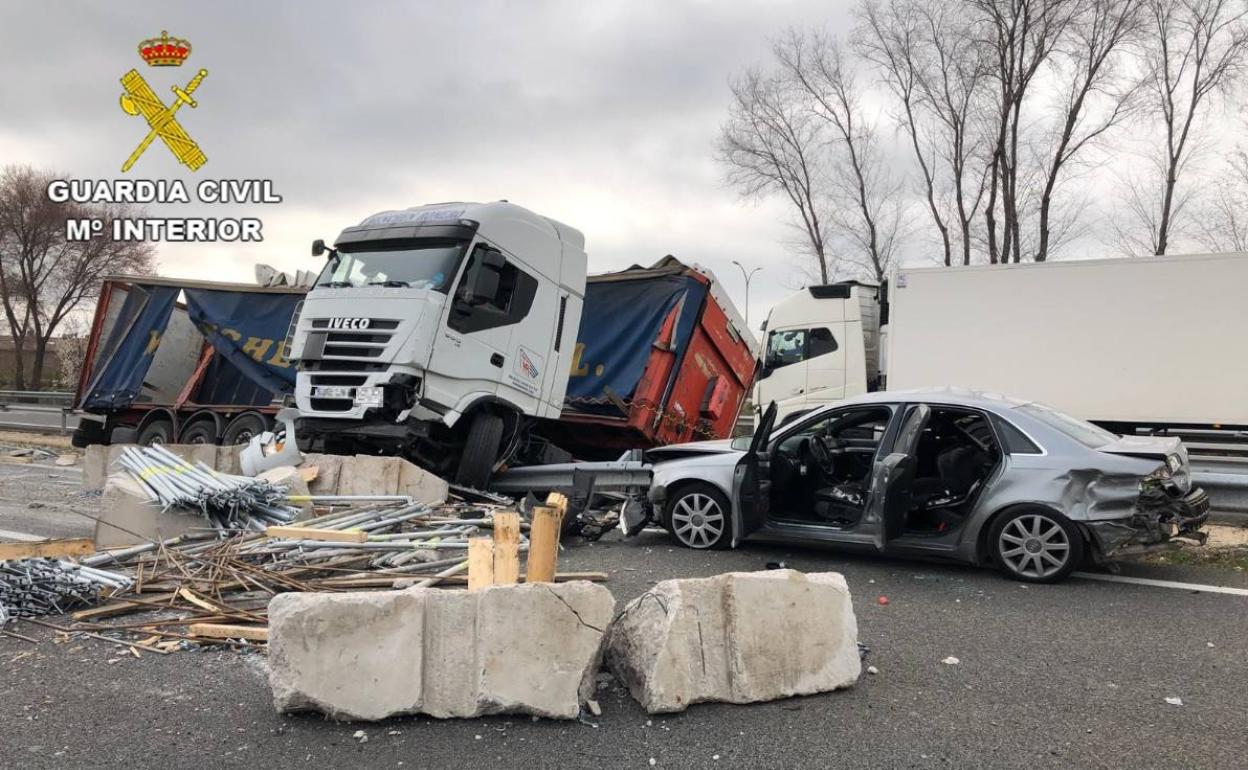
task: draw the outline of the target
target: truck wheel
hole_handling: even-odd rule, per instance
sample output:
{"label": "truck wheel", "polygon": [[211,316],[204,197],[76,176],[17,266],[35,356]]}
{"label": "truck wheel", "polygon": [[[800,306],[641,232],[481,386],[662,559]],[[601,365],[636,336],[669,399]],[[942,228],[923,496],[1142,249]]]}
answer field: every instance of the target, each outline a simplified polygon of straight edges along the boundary
{"label": "truck wheel", "polygon": [[249,443],[253,437],[267,430],[266,422],[261,415],[254,413],[245,413],[235,417],[226,427],[222,434],[220,444],[227,446],[244,445]]}
{"label": "truck wheel", "polygon": [[138,444],[138,433],[136,429],[131,427],[120,426],[112,429],[110,436],[109,445]]}
{"label": "truck wheel", "polygon": [[204,445],[215,444],[217,436],[215,424],[210,420],[198,420],[185,428],[178,439],[181,444]]}
{"label": "truck wheel", "polygon": [[1017,580],[1034,583],[1055,583],[1065,578],[1081,563],[1083,556],[1083,540],[1076,526],[1063,516],[1043,507],[1024,507],[1002,515],[994,522],[989,534],[989,545],[993,558],[1004,573]]}
{"label": "truck wheel", "polygon": [[476,415],[471,424],[455,476],[455,484],[485,491],[490,480],[501,442],[504,426],[503,419],[497,415],[483,412]]}
{"label": "truck wheel", "polygon": [[137,438],[137,443],[142,446],[146,446],[170,444],[173,440],[173,427],[172,422],[164,419],[157,419],[150,422],[139,431]]}
{"label": "truck wheel", "polygon": [[696,549],[727,549],[731,542],[731,524],[729,518],[730,506],[726,497],[712,485],[702,482],[695,482],[680,487],[675,494],[669,497],[664,507],[663,522],[668,531],[684,546]]}

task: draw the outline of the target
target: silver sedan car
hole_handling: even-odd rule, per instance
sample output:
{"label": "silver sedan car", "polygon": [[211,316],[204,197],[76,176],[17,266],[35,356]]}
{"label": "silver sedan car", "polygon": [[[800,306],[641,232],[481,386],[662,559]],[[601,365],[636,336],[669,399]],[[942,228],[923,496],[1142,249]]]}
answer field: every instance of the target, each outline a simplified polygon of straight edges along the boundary
{"label": "silver sedan car", "polygon": [[948,558],[973,564],[994,565],[1022,582],[1054,582],[1063,579],[1086,558],[1105,560],[1176,547],[1180,539],[1202,544],[1209,503],[1204,491],[1192,487],[1187,452],[1177,438],[1120,437],[1084,421],[1036,403],[956,389],[874,393],[822,407],[774,428],[775,405],[767,410],[754,437],[666,446],[644,453],[653,473],[647,513],[685,546],[699,549],[732,547],[748,537],[843,544],[886,553]]}

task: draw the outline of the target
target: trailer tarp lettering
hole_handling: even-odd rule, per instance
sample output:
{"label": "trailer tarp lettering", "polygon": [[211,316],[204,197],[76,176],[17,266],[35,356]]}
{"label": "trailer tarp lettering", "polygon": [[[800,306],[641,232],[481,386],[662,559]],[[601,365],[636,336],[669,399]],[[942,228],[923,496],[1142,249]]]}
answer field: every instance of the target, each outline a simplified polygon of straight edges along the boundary
{"label": "trailer tarp lettering", "polygon": [[298,294],[263,294],[201,289],[186,289],[187,307],[191,320],[214,348],[249,378],[269,390],[282,394],[293,392],[296,374],[295,368],[287,356],[285,341],[295,306],[304,298]]}

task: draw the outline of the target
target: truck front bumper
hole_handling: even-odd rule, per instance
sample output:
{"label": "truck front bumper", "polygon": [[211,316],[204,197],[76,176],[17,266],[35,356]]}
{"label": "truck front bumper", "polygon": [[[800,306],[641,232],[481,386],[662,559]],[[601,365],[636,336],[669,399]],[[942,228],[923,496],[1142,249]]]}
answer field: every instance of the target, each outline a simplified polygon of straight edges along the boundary
{"label": "truck front bumper", "polygon": [[1109,560],[1129,557],[1159,551],[1173,550],[1184,545],[1204,545],[1208,535],[1201,529],[1208,519],[1210,508],[1209,496],[1201,488],[1195,487],[1181,498],[1156,495],[1142,499],[1130,518],[1085,522],[1097,543],[1100,557]]}

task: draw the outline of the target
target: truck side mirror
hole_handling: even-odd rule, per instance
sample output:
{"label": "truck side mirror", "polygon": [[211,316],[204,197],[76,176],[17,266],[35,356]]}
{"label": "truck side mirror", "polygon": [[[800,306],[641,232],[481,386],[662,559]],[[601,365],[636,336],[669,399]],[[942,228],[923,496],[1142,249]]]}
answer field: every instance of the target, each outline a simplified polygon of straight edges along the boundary
{"label": "truck side mirror", "polygon": [[315,257],[322,256],[326,250],[326,246],[323,239],[317,239],[313,241],[311,249],[311,255]]}

